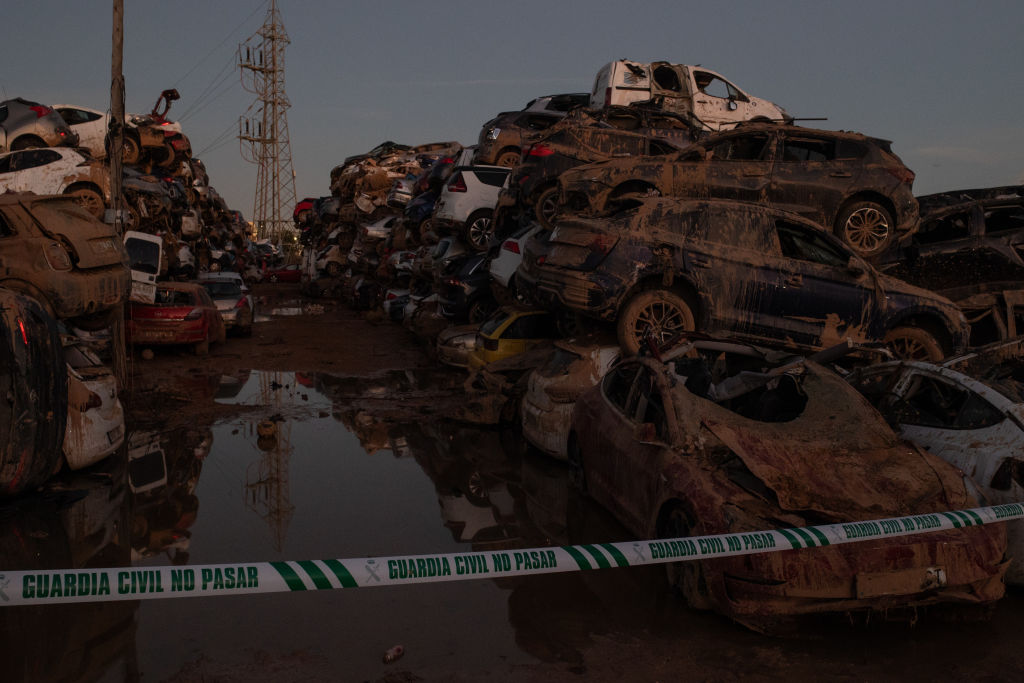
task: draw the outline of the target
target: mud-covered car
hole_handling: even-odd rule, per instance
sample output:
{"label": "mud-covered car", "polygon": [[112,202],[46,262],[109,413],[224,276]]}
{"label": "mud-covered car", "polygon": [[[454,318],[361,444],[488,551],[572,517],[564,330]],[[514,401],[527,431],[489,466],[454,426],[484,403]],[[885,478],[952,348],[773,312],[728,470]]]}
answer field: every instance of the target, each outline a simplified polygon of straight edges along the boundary
{"label": "mud-covered car", "polygon": [[509,176],[509,169],[504,167],[475,165],[455,167],[451,176],[436,201],[432,218],[432,229],[437,233],[452,232],[458,233],[473,250],[482,251],[488,247],[494,228],[492,222],[494,208],[498,195]]}
{"label": "mud-covered car", "polygon": [[[921,362],[885,362],[857,369],[847,378],[881,413],[903,438],[950,463],[969,475],[983,497],[992,505],[1018,502],[1024,499],[1024,337],[1012,341],[997,343],[939,365]],[[1009,553],[1014,559],[1006,575],[1007,583],[1024,584],[1024,526],[1012,524],[1007,527]]]}
{"label": "mud-covered car", "polygon": [[35,147],[74,146],[79,142],[78,135],[72,131],[58,113],[48,106],[21,98],[14,98],[0,102],[0,151],[20,150]]}
{"label": "mud-covered car", "polygon": [[[901,442],[877,412],[839,376],[808,360],[773,367],[763,357],[717,352],[711,357],[679,358],[669,365],[650,358],[625,359],[577,401],[569,444],[570,479],[615,515],[636,538],[676,538],[850,522],[960,509],[976,505],[959,470],[931,454]],[[1002,525],[988,525],[899,538],[703,561],[689,561],[668,565],[670,580],[694,608],[713,609],[753,629],[771,629],[783,619],[812,614],[896,610],[940,603],[990,604],[1004,595],[1006,534]]]}
{"label": "mud-covered car", "polygon": [[219,311],[204,287],[199,283],[164,282],[158,284],[154,303],[130,302],[126,324],[126,340],[129,344],[144,345],[191,345],[198,356],[207,354],[211,343],[224,342],[226,335],[225,327]]}
{"label": "mud-covered car", "polygon": [[716,134],[673,156],[616,159],[579,166],[561,175],[559,201],[561,210],[601,214],[613,203],[644,196],[659,195],[686,198],[715,198],[759,202],[798,213],[832,231],[864,258],[877,257],[895,241],[907,238],[917,227],[919,208],[911,189],[915,176],[891,150],[891,142],[859,134],[762,123],[745,125],[735,130]]}
{"label": "mud-covered car", "polygon": [[[620,343],[627,352],[635,353],[648,335],[661,345],[689,329],[803,351],[822,349],[849,337],[858,342],[886,342],[899,357],[937,360],[966,348],[968,326],[961,312],[946,298],[882,275],[832,235],[795,214],[757,204],[716,200],[699,201],[653,198],[638,201],[634,207],[604,219],[562,219],[546,243],[531,239],[517,274],[521,291],[529,291],[534,299],[617,324]],[[535,255],[534,248],[546,249],[546,254]]]}
{"label": "mud-covered car", "polygon": [[481,129],[475,154],[474,163],[478,164],[511,167],[518,163],[523,146],[524,136],[547,129],[565,116],[568,111],[577,106],[586,105],[589,100],[589,93],[576,93],[540,97],[530,101],[523,110],[514,112],[503,112],[485,123]]}
{"label": "mud-covered car", "polygon": [[125,439],[125,421],[123,408],[118,397],[118,385],[116,376],[85,343],[75,337],[63,336],[64,357],[67,367],[68,389],[68,405],[67,424],[63,442],[63,453],[69,468],[75,470],[93,465],[118,450]]}
{"label": "mud-covered car", "polygon": [[633,107],[614,106],[603,110],[575,110],[547,130],[534,136],[524,149],[521,161],[515,170],[507,191],[514,196],[519,210],[530,209],[545,228],[551,229],[558,204],[558,178],[565,170],[592,162],[630,156],[662,156],[677,153],[694,141],[697,134],[683,118],[670,113]]}
{"label": "mud-covered car", "polygon": [[74,149],[66,148],[37,148],[17,151],[0,155],[0,192],[33,192],[37,194],[66,194],[74,196],[95,218],[102,219],[110,196],[109,187],[109,170],[102,164],[91,160]]}
{"label": "mud-covered car", "polygon": [[59,319],[71,319],[74,325],[87,330],[107,326],[109,313],[127,301],[130,286],[130,278],[125,250],[113,227],[97,220],[71,198],[25,194],[0,194],[0,285],[23,292],[39,300]]}
{"label": "mud-covered car", "polygon": [[57,323],[36,300],[0,287],[0,380],[3,384],[5,399],[0,404],[0,443],[4,444],[0,452],[0,495],[11,495],[40,486],[59,466],[68,412],[67,375]]}
{"label": "mud-covered car", "polygon": [[879,261],[884,272],[912,284],[940,293],[958,304],[971,322],[971,346],[978,346],[1024,334],[1024,237],[1024,186],[1006,186],[980,189],[959,190],[918,197],[921,215],[920,227],[909,244],[889,249]]}

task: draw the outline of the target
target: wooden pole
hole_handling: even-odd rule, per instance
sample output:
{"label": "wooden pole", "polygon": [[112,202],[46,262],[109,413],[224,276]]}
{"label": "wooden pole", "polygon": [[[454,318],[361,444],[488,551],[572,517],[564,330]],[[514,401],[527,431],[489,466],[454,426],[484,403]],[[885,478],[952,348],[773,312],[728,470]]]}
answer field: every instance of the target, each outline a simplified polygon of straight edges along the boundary
{"label": "wooden pole", "polygon": [[[114,216],[113,223],[115,231],[119,237],[123,234],[122,210],[124,205],[122,184],[123,178],[123,152],[125,109],[125,83],[123,73],[123,0],[113,0],[112,54],[110,120],[108,159],[110,174],[111,207]],[[111,342],[114,371],[121,387],[128,387],[128,362],[125,339],[124,306],[114,316],[111,328]]]}

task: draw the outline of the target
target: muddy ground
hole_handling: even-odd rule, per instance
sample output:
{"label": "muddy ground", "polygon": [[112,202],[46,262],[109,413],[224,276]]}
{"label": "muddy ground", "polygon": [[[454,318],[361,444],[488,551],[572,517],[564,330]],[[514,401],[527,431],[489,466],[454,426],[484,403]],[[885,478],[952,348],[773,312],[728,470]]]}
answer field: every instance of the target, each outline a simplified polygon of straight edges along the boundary
{"label": "muddy ground", "polygon": [[[990,615],[937,613],[902,615],[903,621],[840,620],[796,626],[784,637],[754,634],[713,614],[688,611],[665,587],[660,570],[619,569],[507,581],[480,581],[313,595],[142,602],[134,644],[142,681],[452,681],[887,680],[1017,680],[1024,663],[1018,635],[1024,625],[1024,599],[1014,591]],[[428,375],[438,366],[404,328],[391,322],[373,322],[339,302],[301,300],[295,286],[257,286],[260,316],[250,339],[232,338],[203,358],[179,350],[157,349],[151,361],[132,353],[129,413],[134,424],[180,430],[210,424],[216,437],[196,492],[201,502],[199,522],[192,530],[192,563],[381,555],[464,549],[446,506],[452,501],[439,450],[418,452],[412,435],[436,429],[445,442],[485,444],[514,441],[515,434],[442,428],[429,396],[409,389],[395,399],[381,392],[385,379],[407,370]],[[346,469],[348,490],[371,489],[371,499],[388,500],[403,476],[419,476],[426,495],[402,492],[408,511],[394,521],[372,503],[341,511],[349,494],[332,493],[331,475],[315,476],[308,490],[326,519],[335,508],[345,524],[291,521],[285,548],[247,541],[249,531],[227,531],[244,512],[220,511],[218,499],[243,486],[229,478],[220,490],[212,487],[230,465],[229,453],[216,448],[274,410],[299,429],[306,424],[322,430],[327,422],[358,432],[359,461],[378,470]],[[553,488],[551,508],[568,509],[584,530],[570,541],[625,541],[624,531],[586,500],[564,499],[565,471],[558,465],[528,453],[510,476],[505,462],[486,464],[515,485],[516,510],[494,526],[523,547],[561,541],[538,529],[537,494],[522,495],[538,480]],[[279,387],[292,397],[273,406],[242,400],[235,404],[214,401],[218,378],[249,375],[254,370],[273,378],[321,375],[314,385],[327,399],[296,382]],[[301,510],[302,454],[298,436],[290,461],[293,503]],[[389,665],[381,662],[383,651],[396,643],[405,646],[405,657]],[[395,437],[401,433],[413,457],[399,457]],[[330,536],[338,533],[336,541],[298,542],[300,535]],[[457,396],[459,377],[453,373],[445,389]],[[484,508],[498,517],[496,496]],[[341,554],[340,545],[364,551]],[[315,440],[338,439],[322,432]],[[160,555],[151,564],[168,564]]]}

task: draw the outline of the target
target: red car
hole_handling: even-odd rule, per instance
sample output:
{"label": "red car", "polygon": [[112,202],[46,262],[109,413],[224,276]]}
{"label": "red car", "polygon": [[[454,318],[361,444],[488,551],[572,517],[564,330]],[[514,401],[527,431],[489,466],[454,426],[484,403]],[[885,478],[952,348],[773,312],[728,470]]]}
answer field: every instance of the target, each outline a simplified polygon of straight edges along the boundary
{"label": "red car", "polygon": [[223,342],[226,336],[225,327],[216,306],[203,286],[196,283],[164,282],[157,285],[156,298],[153,304],[130,302],[129,313],[126,324],[127,342],[131,344],[143,344],[193,345],[197,355],[207,354],[211,342]]}
{"label": "red car", "polygon": [[269,268],[264,270],[262,276],[262,281],[273,283],[300,283],[302,273],[301,266],[296,264],[276,268]]}

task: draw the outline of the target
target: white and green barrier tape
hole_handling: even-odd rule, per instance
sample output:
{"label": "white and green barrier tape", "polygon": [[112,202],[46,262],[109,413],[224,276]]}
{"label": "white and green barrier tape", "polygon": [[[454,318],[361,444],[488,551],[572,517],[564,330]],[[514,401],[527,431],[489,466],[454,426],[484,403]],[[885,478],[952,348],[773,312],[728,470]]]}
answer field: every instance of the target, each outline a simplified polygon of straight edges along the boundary
{"label": "white and green barrier tape", "polygon": [[850,523],[762,531],[629,542],[590,544],[495,551],[367,558],[235,563],[210,565],[57,570],[0,571],[0,606],[51,604],[266,593],[386,586],[568,572],[615,567],[626,567],[784,551],[919,534],[1024,519],[1024,502],[1004,505]]}

